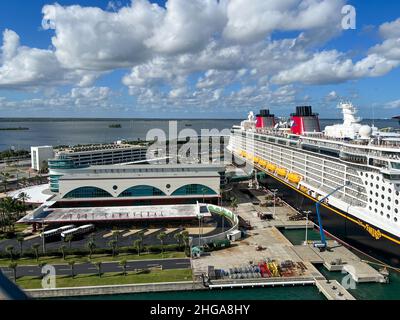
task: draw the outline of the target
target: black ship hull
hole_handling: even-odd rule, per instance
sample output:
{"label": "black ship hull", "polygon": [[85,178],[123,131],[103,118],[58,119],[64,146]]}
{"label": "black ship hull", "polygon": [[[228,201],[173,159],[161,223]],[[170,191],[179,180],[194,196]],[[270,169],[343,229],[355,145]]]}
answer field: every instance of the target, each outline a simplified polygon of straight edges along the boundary
{"label": "black ship hull", "polygon": [[[332,236],[343,244],[360,252],[370,257],[394,267],[400,268],[400,238],[381,230],[377,227],[334,207],[325,204],[320,206],[320,212],[324,230],[327,234]],[[265,176],[260,182],[264,184],[269,188],[274,188],[279,190],[278,192],[284,201],[299,211],[311,211],[309,218],[318,225],[316,213],[316,200],[307,194],[299,190],[295,187],[275,176],[267,172]]]}

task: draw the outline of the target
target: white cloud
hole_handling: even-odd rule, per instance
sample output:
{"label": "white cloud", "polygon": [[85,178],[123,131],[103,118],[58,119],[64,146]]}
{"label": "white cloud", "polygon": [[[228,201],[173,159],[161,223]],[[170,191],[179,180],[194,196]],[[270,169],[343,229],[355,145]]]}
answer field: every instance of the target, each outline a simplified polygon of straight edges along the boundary
{"label": "white cloud", "polygon": [[13,30],[5,30],[3,34],[3,40],[0,71],[0,87],[11,88],[29,88],[61,85],[73,82],[79,83],[83,81],[87,84],[92,82],[97,76],[93,74],[86,74],[79,71],[72,70],[68,70],[62,67],[55,56],[53,51],[26,47],[20,45],[20,38]]}
{"label": "white cloud", "polygon": [[391,101],[385,104],[384,107],[386,109],[399,109],[399,113],[400,111],[400,99],[392,101]]}

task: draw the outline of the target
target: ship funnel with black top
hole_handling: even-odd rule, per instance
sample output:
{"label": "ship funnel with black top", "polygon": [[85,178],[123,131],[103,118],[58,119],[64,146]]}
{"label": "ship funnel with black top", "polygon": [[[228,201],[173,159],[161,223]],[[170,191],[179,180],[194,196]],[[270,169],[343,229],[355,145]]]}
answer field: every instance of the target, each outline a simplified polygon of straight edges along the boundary
{"label": "ship funnel with black top", "polygon": [[320,132],[320,127],[318,114],[312,112],[312,106],[296,106],[296,113],[291,114],[291,133],[301,135],[307,132]]}
{"label": "ship funnel with black top", "polygon": [[262,109],[258,115],[256,115],[256,128],[273,128],[275,125],[275,116],[272,114],[269,113],[271,112],[267,109]]}

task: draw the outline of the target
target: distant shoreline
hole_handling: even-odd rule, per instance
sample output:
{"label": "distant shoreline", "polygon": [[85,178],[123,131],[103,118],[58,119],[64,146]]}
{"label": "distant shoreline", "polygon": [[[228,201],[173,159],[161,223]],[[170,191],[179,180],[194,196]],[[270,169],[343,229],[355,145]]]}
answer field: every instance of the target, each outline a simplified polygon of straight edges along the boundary
{"label": "distant shoreline", "polygon": [[17,127],[15,128],[0,128],[0,131],[24,131],[29,130],[29,128],[21,127]]}

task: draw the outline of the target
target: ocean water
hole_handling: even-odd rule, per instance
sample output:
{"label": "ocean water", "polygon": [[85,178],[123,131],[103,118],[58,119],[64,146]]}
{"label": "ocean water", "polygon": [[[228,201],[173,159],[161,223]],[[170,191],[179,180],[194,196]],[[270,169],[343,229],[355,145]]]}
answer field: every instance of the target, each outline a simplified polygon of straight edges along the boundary
{"label": "ocean water", "polygon": [[[12,147],[19,149],[30,149],[31,146],[46,145],[70,145],[94,143],[108,143],[123,139],[132,140],[145,139],[149,130],[154,129],[162,129],[168,139],[170,122],[169,120],[136,119],[3,119],[0,120],[0,128],[13,128],[20,127],[29,128],[29,130],[16,130],[8,131],[0,130],[0,151],[8,149]],[[227,119],[197,119],[193,120],[179,120],[176,122],[178,132],[186,128],[188,135],[196,135],[201,134],[201,130],[207,129],[228,130],[235,124],[239,124],[241,120]],[[390,127],[399,128],[398,122],[394,120],[375,120],[374,122],[377,127],[382,128]],[[327,120],[325,119],[320,121],[322,128],[333,123],[340,123],[342,120]],[[108,128],[112,124],[121,124],[121,128]],[[364,123],[371,124],[373,120],[364,120]]]}

